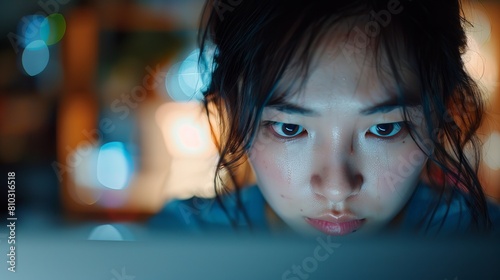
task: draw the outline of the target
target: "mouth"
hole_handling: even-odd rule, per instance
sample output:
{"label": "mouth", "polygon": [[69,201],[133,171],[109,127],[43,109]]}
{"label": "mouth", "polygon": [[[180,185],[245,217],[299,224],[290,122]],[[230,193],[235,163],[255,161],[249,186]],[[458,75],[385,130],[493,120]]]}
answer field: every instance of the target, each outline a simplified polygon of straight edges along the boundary
{"label": "mouth", "polygon": [[306,221],[312,226],[322,232],[329,235],[338,236],[346,235],[354,232],[361,228],[365,222],[365,219],[345,218],[331,219],[327,220],[319,219],[305,218]]}

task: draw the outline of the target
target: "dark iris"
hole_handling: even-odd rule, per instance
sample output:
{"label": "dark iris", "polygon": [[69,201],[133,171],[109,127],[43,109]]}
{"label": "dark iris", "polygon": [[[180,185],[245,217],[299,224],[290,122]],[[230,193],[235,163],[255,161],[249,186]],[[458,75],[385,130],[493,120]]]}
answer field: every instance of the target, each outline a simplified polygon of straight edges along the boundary
{"label": "dark iris", "polygon": [[294,124],[283,124],[282,127],[282,131],[285,135],[290,136],[292,136],[296,134],[299,129],[299,126]]}
{"label": "dark iris", "polygon": [[394,126],[394,124],[390,123],[386,123],[388,124],[378,124],[376,127],[377,133],[383,136],[385,136],[389,135],[393,132]]}

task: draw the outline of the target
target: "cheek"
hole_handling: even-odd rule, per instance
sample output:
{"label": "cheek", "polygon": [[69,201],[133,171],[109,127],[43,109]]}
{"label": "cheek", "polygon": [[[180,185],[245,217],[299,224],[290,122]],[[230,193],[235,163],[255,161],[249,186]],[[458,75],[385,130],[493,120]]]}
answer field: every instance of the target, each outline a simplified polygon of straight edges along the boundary
{"label": "cheek", "polygon": [[393,215],[404,206],[411,196],[420,179],[421,172],[426,162],[426,156],[414,145],[404,148],[380,163],[375,171],[378,175],[376,185],[377,187],[371,190],[372,197],[376,197],[376,207],[377,211],[384,212],[388,215]]}
{"label": "cheek", "polygon": [[252,149],[250,152],[250,161],[259,181],[264,184],[276,184],[276,189],[283,185],[283,183],[288,181],[285,175],[287,172],[287,167],[282,161],[283,156],[280,151],[266,148],[267,149],[260,150]]}
{"label": "cheek", "polygon": [[[257,176],[259,186],[266,196],[277,196],[289,200],[299,198],[304,196],[306,191],[304,187],[304,183],[306,179],[311,159],[307,156],[307,152],[303,149],[297,150],[293,144],[283,143],[278,143],[271,141],[265,145],[254,145],[250,151],[249,155],[251,164]],[[257,140],[256,144],[262,143]]]}

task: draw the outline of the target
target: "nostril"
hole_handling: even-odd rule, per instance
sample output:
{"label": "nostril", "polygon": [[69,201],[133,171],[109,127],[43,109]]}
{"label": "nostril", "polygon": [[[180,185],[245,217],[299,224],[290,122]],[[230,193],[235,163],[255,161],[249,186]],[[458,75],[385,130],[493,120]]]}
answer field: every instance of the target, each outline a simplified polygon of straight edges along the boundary
{"label": "nostril", "polygon": [[314,174],[313,176],[312,174],[311,181],[311,186],[316,187],[318,187],[322,185],[322,180],[321,176],[317,175],[319,174]]}
{"label": "nostril", "polygon": [[364,180],[362,175],[358,174],[354,176],[353,182],[354,184],[352,185],[356,187],[355,188],[354,194],[355,194],[359,193],[362,187]]}

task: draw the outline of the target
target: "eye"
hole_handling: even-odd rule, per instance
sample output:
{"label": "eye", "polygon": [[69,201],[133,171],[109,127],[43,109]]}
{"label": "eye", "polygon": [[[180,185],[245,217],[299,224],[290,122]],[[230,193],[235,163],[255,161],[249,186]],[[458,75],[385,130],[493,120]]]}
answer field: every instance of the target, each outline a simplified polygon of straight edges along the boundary
{"label": "eye", "polygon": [[394,123],[390,123],[378,124],[373,126],[369,128],[369,131],[373,134],[378,137],[385,138],[390,138],[395,136],[402,131],[405,125],[404,122],[398,122]]}
{"label": "eye", "polygon": [[293,138],[303,133],[305,130],[302,126],[294,124],[285,123],[277,122],[272,122],[269,124],[272,129],[279,137],[286,138]]}

